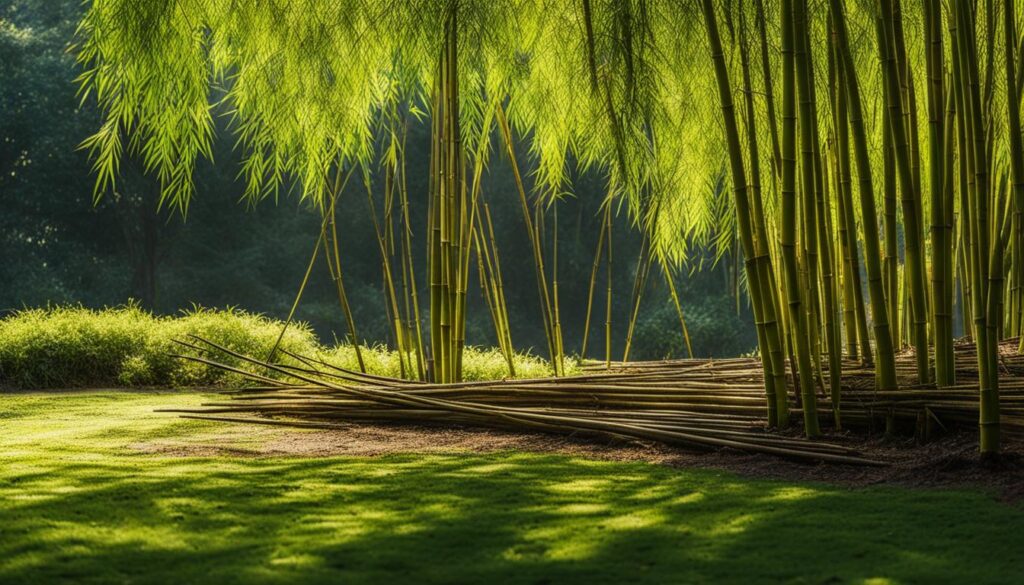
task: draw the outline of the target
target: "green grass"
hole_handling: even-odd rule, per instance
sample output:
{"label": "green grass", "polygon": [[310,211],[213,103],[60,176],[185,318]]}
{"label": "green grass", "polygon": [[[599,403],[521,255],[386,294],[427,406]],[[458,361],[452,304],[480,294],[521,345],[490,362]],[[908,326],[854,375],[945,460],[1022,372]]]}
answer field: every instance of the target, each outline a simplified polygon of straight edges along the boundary
{"label": "green grass", "polygon": [[152,410],[158,407],[195,405],[204,399],[198,394],[109,393],[4,395],[0,421],[0,583],[422,583],[1012,583],[1024,580],[1024,549],[1018,537],[1024,526],[1024,510],[976,492],[884,488],[858,489],[746,479],[725,472],[675,469],[651,464],[602,462],[551,455],[516,453],[319,458],[177,457],[142,454],[131,446],[164,439],[248,448],[284,430],[178,419]]}
{"label": "green grass", "polygon": [[[246,355],[266,358],[279,337],[284,323],[263,316],[233,309],[224,310],[196,309],[176,317],[157,316],[133,306],[96,310],[73,306],[21,311],[0,320],[0,388],[33,389],[62,389],[79,387],[128,386],[205,386],[238,384],[240,377],[206,365],[174,358],[171,354],[192,352],[174,342],[197,335]],[[358,371],[358,362],[352,345],[323,346],[306,323],[292,323],[282,340],[280,348],[299,354],[318,357],[340,367]],[[499,350],[469,347],[464,354],[464,377],[468,380],[500,379],[507,376],[507,364]],[[366,346],[361,349],[367,369],[371,374],[400,377],[399,355],[383,346]],[[517,376],[527,378],[550,375],[549,364],[534,356],[520,354],[515,357]],[[217,358],[236,366],[236,360],[224,356]],[[289,359],[279,353],[278,359]]]}

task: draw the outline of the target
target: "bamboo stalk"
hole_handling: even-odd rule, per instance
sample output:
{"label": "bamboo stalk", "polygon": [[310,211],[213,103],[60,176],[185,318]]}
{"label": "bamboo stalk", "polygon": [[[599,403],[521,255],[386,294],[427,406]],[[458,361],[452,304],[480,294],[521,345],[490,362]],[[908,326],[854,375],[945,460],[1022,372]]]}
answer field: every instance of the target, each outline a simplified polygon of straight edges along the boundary
{"label": "bamboo stalk", "polygon": [[422,381],[427,380],[427,370],[423,339],[420,309],[412,250],[412,226],[411,217],[409,213],[405,150],[405,146],[408,128],[407,120],[403,126],[402,145],[400,152],[400,192],[402,212],[402,235],[401,240],[403,259],[403,272],[406,276],[405,289],[407,293],[407,305],[412,305],[406,307],[406,314],[411,323],[409,327],[415,334],[417,368],[418,379]]}
{"label": "bamboo stalk", "polygon": [[477,234],[477,256],[481,259],[480,276],[486,296],[491,310],[499,345],[506,359],[511,377],[515,377],[514,352],[511,336],[507,305],[504,292],[504,287],[497,244],[494,234],[493,224],[488,204],[483,202],[485,224],[477,228],[477,232],[482,231],[485,225],[489,241],[489,248],[483,241],[483,237]]}
{"label": "bamboo stalk", "polygon": [[[583,331],[583,337],[580,354],[582,357],[586,357],[586,351],[588,343],[592,310],[597,273],[599,268],[604,244],[604,240],[609,222],[607,218],[603,218],[601,224],[597,245],[594,255],[589,283],[588,292],[586,313]],[[611,214],[610,194],[606,202],[605,215]]]}
{"label": "bamboo stalk", "polygon": [[562,341],[556,340],[554,323],[553,308],[545,270],[542,250],[534,223],[530,216],[530,210],[515,153],[511,130],[502,106],[498,103],[497,108],[498,125],[506,148],[520,200],[521,209],[527,232],[530,238],[541,305],[542,318],[549,352],[549,357],[554,371],[558,373],[558,348]]}
{"label": "bamboo stalk", "polygon": [[999,387],[995,338],[996,325],[993,320],[998,292],[998,281],[989,282],[993,268],[1001,275],[1001,246],[997,244],[991,249],[991,241],[999,239],[990,237],[990,228],[988,200],[991,194],[988,172],[989,168],[979,83],[976,35],[971,7],[963,0],[953,2],[956,14],[957,59],[961,65],[954,68],[955,77],[959,73],[966,134],[973,147],[964,148],[968,153],[969,176],[974,176],[973,189],[968,188],[968,195],[972,202],[967,207],[969,220],[972,225],[974,249],[974,266],[972,271],[973,307],[980,381],[979,434],[979,445],[982,456],[991,456],[1000,452]]}
{"label": "bamboo stalk", "polygon": [[[1005,69],[1011,169],[1013,186],[1013,207],[1010,240],[1010,275],[1012,286],[1009,290],[1010,331],[1014,334],[1020,335],[1024,330],[1022,326],[1024,307],[1024,250],[1024,232],[1022,226],[1024,219],[1024,147],[1021,136],[1021,127],[1019,77],[1024,77],[1017,69],[1017,63],[1022,54],[1014,54],[1014,48],[1019,39],[1014,4],[1010,2],[1003,7],[1004,19],[1004,33]],[[1024,352],[1024,343],[1018,349]]]}
{"label": "bamboo stalk", "polygon": [[[751,179],[749,184],[751,204],[750,215],[753,233],[754,258],[748,257],[748,262],[753,262],[753,273],[756,277],[750,282],[748,271],[748,287],[758,287],[759,293],[750,295],[754,311],[759,345],[765,370],[772,374],[765,379],[765,390],[770,424],[785,428],[789,421],[788,402],[785,377],[784,334],[781,330],[776,290],[777,283],[772,262],[770,241],[766,227],[761,182],[761,169],[756,127],[756,118],[753,97],[754,93],[750,72],[746,22],[741,10],[741,64],[743,75],[747,129],[747,143],[750,159]],[[762,39],[762,52],[764,52],[764,37],[763,7],[759,2],[759,26]],[[770,72],[765,69],[766,96],[770,99],[772,94],[769,86]],[[770,100],[767,105],[770,118],[774,118],[774,108]],[[778,137],[774,132],[775,119],[770,119],[774,139]],[[764,54],[762,63],[766,64]]]}
{"label": "bamboo stalk", "polygon": [[553,337],[555,341],[555,346],[557,359],[554,373],[557,377],[565,374],[563,340],[560,313],[558,286],[558,226],[557,199],[552,204],[553,213],[552,240],[552,294],[553,320]]}
{"label": "bamboo stalk", "polygon": [[[749,283],[761,282],[758,260],[770,269],[770,257],[758,254],[755,248],[754,227],[757,218],[752,219],[748,197],[748,184],[728,74],[718,30],[714,6],[710,0],[704,0],[701,5],[708,37],[711,47],[711,56],[715,72],[728,149],[735,207],[738,221],[737,226],[746,263],[745,269]],[[755,322],[766,323],[764,310],[766,305],[761,286],[754,286],[749,288],[755,313]],[[765,392],[767,400],[774,403],[779,395],[775,390],[775,376],[771,382],[765,382]],[[779,353],[780,344],[774,347],[761,347],[762,360],[768,360]],[[780,369],[772,368],[777,374]],[[781,410],[777,413],[781,418]]]}
{"label": "bamboo stalk", "polygon": [[[606,368],[610,368],[611,364],[612,309],[612,279],[613,257],[613,244],[612,217],[610,211],[605,216],[607,239],[606,287],[605,328],[605,362]],[[609,210],[612,203],[610,197],[608,202]]]}
{"label": "bamboo stalk", "polygon": [[930,157],[929,162],[931,191],[932,289],[932,304],[933,334],[935,341],[935,377],[937,385],[948,386],[954,384],[954,371],[952,361],[951,295],[952,289],[948,282],[949,272],[946,267],[949,262],[952,245],[947,243],[946,210],[948,199],[946,192],[952,186],[946,184],[947,176],[945,169],[948,157],[947,152],[945,118],[946,98],[943,78],[944,58],[940,3],[936,0],[929,0],[924,3],[925,22],[926,62],[928,81],[929,148]]}
{"label": "bamboo stalk", "polygon": [[297,309],[309,280],[311,274],[324,238],[324,230],[321,229],[302,280],[286,319],[266,359],[268,362],[272,361],[276,354],[287,330],[292,322]]}
{"label": "bamboo stalk", "polygon": [[893,24],[897,17],[886,17],[895,13],[893,0],[880,0],[883,15],[878,19],[878,36],[883,69],[890,135],[893,140],[897,174],[900,182],[904,232],[905,258],[910,307],[913,312],[913,341],[917,358],[918,376],[922,383],[928,380],[927,310],[925,296],[924,248],[921,236],[920,198],[919,181],[915,181],[914,172],[916,162],[912,161],[911,130],[907,128],[901,91],[898,61],[898,45],[902,42]]}
{"label": "bamboo stalk", "polygon": [[810,38],[809,32],[804,38],[807,65],[810,76],[807,88],[810,111],[814,113],[810,120],[811,150],[814,175],[814,227],[819,259],[818,272],[821,276],[824,306],[819,312],[823,322],[829,362],[829,393],[831,397],[835,427],[841,428],[840,405],[842,358],[837,299],[833,271],[833,259],[835,254],[832,242],[833,234],[830,225],[831,213],[823,160],[820,143],[820,134],[818,126],[816,89]]}
{"label": "bamboo stalk", "polygon": [[830,11],[835,29],[837,50],[839,57],[839,78],[847,97],[849,121],[858,171],[864,247],[876,351],[875,366],[880,390],[888,390],[897,387],[894,346],[883,283],[878,225],[871,172],[859,85],[855,66],[850,51],[844,9],[840,0],[830,0]]}
{"label": "bamboo stalk", "polygon": [[632,310],[628,325],[624,351],[622,361],[627,363],[637,319],[638,319],[641,300],[644,292],[651,264],[653,260],[649,248],[649,243],[646,236],[642,243],[634,277],[634,282],[633,291],[631,299],[632,303]]}
{"label": "bamboo stalk", "polygon": [[[674,282],[673,278],[669,270],[663,266],[662,268],[670,293],[680,324],[688,355],[691,360],[694,356],[690,337],[680,301]],[[769,406],[769,421],[776,419],[771,416],[772,412],[772,406]]]}
{"label": "bamboo stalk", "polygon": [[[394,340],[399,359],[401,378],[407,377],[409,373],[409,367],[407,363],[408,356],[405,345],[398,300],[398,296],[394,281],[391,260],[391,255],[388,248],[387,233],[377,215],[369,173],[364,169],[364,184],[367,194],[367,200],[380,254],[385,291],[385,309],[390,318]],[[392,185],[390,180],[386,180],[385,194]],[[386,170],[385,175],[390,175]]]}
{"label": "bamboo stalk", "polygon": [[[813,350],[811,328],[802,298],[797,255],[796,129],[797,125],[796,96],[800,96],[800,123],[802,151],[802,189],[806,192],[813,189],[812,133],[809,87],[811,77],[804,39],[807,35],[806,0],[782,0],[784,70],[783,83],[783,227],[782,231],[783,257],[787,271],[787,293],[790,310],[794,350],[797,360],[797,371],[804,415],[805,434],[811,439],[820,435],[816,406],[812,352]],[[804,212],[813,212],[813,207],[804,205]],[[804,237],[811,237],[805,223]]]}

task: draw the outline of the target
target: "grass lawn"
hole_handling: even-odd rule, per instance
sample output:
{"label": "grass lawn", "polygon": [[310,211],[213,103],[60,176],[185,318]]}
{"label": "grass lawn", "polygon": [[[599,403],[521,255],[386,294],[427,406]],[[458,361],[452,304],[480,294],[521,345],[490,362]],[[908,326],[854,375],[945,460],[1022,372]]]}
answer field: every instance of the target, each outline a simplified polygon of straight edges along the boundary
{"label": "grass lawn", "polygon": [[983,492],[883,488],[861,489],[746,479],[725,472],[677,469],[650,464],[602,462],[545,454],[516,453],[385,456],[380,458],[178,457],[143,453],[133,445],[168,438],[216,441],[246,448],[283,430],[186,420],[154,412],[153,408],[198,404],[202,395],[114,393],[20,394],[0,396],[0,583],[435,583],[1024,583],[1024,506],[1001,503]]}

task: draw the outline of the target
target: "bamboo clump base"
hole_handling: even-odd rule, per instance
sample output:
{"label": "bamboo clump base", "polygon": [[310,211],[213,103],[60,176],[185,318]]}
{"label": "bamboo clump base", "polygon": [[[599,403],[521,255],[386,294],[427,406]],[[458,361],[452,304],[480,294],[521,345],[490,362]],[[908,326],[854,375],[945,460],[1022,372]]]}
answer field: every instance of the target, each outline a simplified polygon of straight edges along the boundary
{"label": "bamboo clump base", "polygon": [[[761,362],[758,358],[692,359],[604,364],[584,363],[582,374],[568,377],[437,384],[394,379],[345,370],[311,357],[283,352],[286,361],[271,363],[243,355],[201,338],[183,344],[197,353],[177,356],[242,375],[253,385],[223,392],[229,400],[210,402],[198,409],[172,410],[189,418],[316,428],[342,428],[351,423],[384,422],[473,426],[608,438],[628,438],[703,449],[727,447],[750,453],[764,453],[802,461],[863,465],[885,465],[845,446],[773,432],[768,428]],[[924,438],[936,430],[978,423],[977,363],[973,345],[960,343],[956,348],[958,385],[946,388],[915,384],[915,356],[909,351],[897,356],[900,390],[885,392],[875,390],[873,368],[851,361],[844,363],[840,411],[846,428],[871,429],[884,423],[886,430],[911,425]],[[1007,340],[1003,346],[1000,385],[1003,429],[1007,435],[1024,436],[1024,357],[1016,352],[1017,340]],[[822,388],[818,388],[818,411],[823,426],[831,423],[831,402]],[[790,387],[792,421],[802,419],[802,408]]]}

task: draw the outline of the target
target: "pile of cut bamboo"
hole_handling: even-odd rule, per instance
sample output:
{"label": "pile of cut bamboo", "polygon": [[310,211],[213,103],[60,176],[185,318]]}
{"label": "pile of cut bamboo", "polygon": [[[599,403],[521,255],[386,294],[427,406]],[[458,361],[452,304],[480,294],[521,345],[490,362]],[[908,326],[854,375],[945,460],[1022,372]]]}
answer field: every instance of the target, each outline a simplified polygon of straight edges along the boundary
{"label": "pile of cut bamboo", "polygon": [[[961,342],[955,345],[956,384],[938,389],[932,384],[916,384],[916,357],[911,347],[897,355],[895,366],[900,389],[888,391],[877,390],[874,367],[851,359],[843,361],[840,410],[844,425],[871,429],[883,425],[891,431],[893,425],[914,426],[923,438],[934,428],[946,429],[956,426],[976,426],[978,421],[978,372],[976,346],[972,343]],[[582,368],[587,372],[605,371],[641,375],[690,368],[698,364],[707,364],[707,372],[714,380],[728,382],[731,388],[751,388],[750,397],[756,396],[764,403],[760,384],[763,379],[760,361],[754,358],[739,358],[730,360],[668,360],[647,362],[611,363],[611,370],[606,370],[604,362],[587,363]],[[1024,437],[1024,354],[1018,353],[1020,338],[1002,340],[1000,347],[1000,396],[1001,426],[1003,433],[1009,436]],[[830,424],[831,402],[819,381],[817,408],[821,424]],[[791,416],[795,423],[803,410],[790,380]],[[828,377],[827,364],[823,364],[824,378]]]}
{"label": "pile of cut bamboo", "polygon": [[[727,447],[752,453],[765,453],[800,460],[866,465],[879,464],[845,447],[769,433],[764,425],[764,399],[760,371],[755,360],[696,361],[680,368],[639,365],[636,371],[591,372],[563,378],[436,384],[391,379],[344,370],[310,357],[286,353],[292,363],[267,363],[205,340],[197,338],[187,345],[201,354],[178,356],[246,376],[255,385],[226,392],[232,400],[207,403],[201,409],[173,410],[191,418],[323,428],[344,427],[347,423],[392,421],[420,424],[457,424],[587,436],[629,438],[704,449]],[[246,365],[240,368],[217,360],[226,358]]]}
{"label": "pile of cut bamboo", "polygon": [[[411,382],[345,370],[314,358],[287,353],[287,362],[264,362],[199,338],[184,344],[198,353],[180,357],[241,374],[254,385],[224,392],[232,399],[208,403],[199,409],[173,411],[193,418],[335,429],[354,422],[400,422],[420,424],[454,424],[601,437],[622,437],[704,449],[727,447],[752,453],[766,453],[799,460],[854,464],[880,464],[842,446],[768,432],[762,366],[756,358],[713,360],[694,359],[606,364],[584,364],[582,375],[555,378],[445,383]],[[854,362],[844,364],[841,410],[844,424],[860,427],[909,421],[928,430],[978,422],[977,378],[972,346],[962,345],[956,349],[962,383],[949,388],[903,385],[899,391],[874,391],[874,369]],[[1024,436],[1024,357],[1011,350],[1007,340],[1002,385],[1005,432]],[[899,359],[900,371],[906,369],[908,379],[914,375],[914,355],[904,354]],[[832,408],[824,391],[819,389],[819,410],[823,424]],[[801,417],[801,404],[792,403],[793,419]]]}
{"label": "pile of cut bamboo", "polygon": [[[876,389],[873,368],[854,362],[844,363],[841,408],[844,423],[872,425],[883,420],[888,428],[897,423],[916,424],[918,435],[927,436],[933,427],[946,428],[953,426],[977,426],[979,415],[978,363],[975,344],[970,343],[957,343],[954,348],[956,372],[956,384],[938,389],[932,384],[924,385],[916,384],[916,357],[912,349],[899,354],[896,361],[899,390],[881,391]],[[1019,338],[1003,340],[999,349],[1000,379],[999,383],[1001,432],[1007,436],[1024,437],[1024,356],[1017,351]]]}

